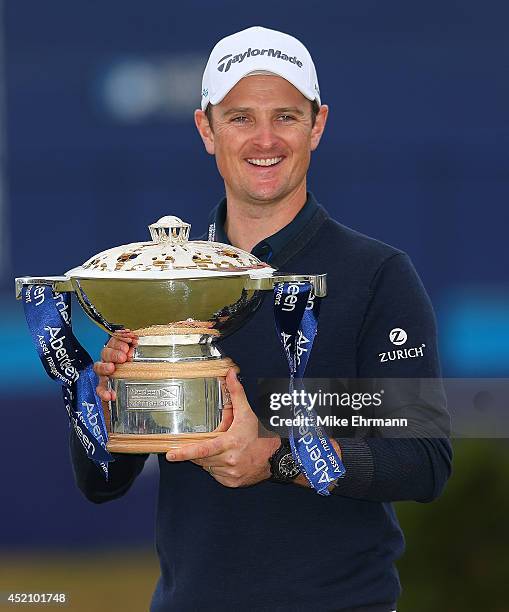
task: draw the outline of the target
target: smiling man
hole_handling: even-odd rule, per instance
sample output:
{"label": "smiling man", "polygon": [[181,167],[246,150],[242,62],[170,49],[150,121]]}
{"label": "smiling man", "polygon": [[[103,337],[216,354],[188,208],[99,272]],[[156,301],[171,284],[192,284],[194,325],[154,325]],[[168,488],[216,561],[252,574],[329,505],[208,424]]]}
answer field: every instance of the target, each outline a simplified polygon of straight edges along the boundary
{"label": "smiling man", "polygon": [[[203,78],[202,109],[195,112],[195,121],[208,153],[215,156],[218,169],[224,181],[228,208],[225,230],[230,240],[248,251],[261,240],[277,232],[293,220],[306,201],[306,175],[309,167],[311,154],[318,146],[326,124],[328,107],[320,104],[319,90],[314,65],[306,48],[292,36],[261,28],[252,28],[221,40],[211,53]],[[224,65],[227,50],[245,48],[244,52],[233,55],[233,63]]]}
{"label": "smiling man", "polygon": [[[232,370],[226,376],[234,407],[222,424],[229,429],[219,438],[159,455],[160,481],[156,537],[162,572],[152,602],[152,612],[208,610],[391,612],[401,592],[395,562],[404,551],[403,537],[391,502],[398,500],[432,501],[440,494],[450,473],[451,451],[447,438],[339,438],[330,441],[347,470],[328,496],[316,495],[300,470],[286,438],[259,436],[255,379],[288,376],[287,365],[274,330],[273,304],[266,298],[255,316],[237,332],[222,342],[225,352],[240,364],[246,380],[242,386]],[[306,178],[312,152],[317,148],[325,128],[329,109],[321,101],[315,67],[307,50],[295,37],[256,26],[222,39],[212,51],[204,73],[201,108],[195,112],[195,123],[208,153],[214,156],[225,186],[225,199],[213,210],[208,237],[249,251],[283,271],[328,273],[328,295],[321,305],[320,328],[306,372],[310,378],[415,378],[439,376],[434,315],[429,300],[410,261],[403,252],[354,231],[334,221],[307,190]],[[95,503],[123,496],[142,469],[146,456],[118,455],[110,468],[110,481],[105,484],[97,468],[88,461],[75,435],[71,432],[71,449],[78,487]],[[105,402],[113,398],[104,381],[116,365],[131,358],[134,346],[111,338],[94,370],[102,377],[98,392]],[[378,356],[404,337],[409,346],[421,347],[415,358],[381,362]]]}

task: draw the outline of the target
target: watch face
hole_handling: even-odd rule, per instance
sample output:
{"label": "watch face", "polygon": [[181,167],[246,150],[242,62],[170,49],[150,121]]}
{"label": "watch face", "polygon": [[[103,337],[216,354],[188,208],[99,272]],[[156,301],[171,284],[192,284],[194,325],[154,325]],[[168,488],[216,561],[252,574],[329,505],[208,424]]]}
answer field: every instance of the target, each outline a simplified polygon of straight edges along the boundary
{"label": "watch face", "polygon": [[301,472],[293,457],[292,453],[287,453],[280,459],[278,467],[281,475],[286,478],[294,478]]}

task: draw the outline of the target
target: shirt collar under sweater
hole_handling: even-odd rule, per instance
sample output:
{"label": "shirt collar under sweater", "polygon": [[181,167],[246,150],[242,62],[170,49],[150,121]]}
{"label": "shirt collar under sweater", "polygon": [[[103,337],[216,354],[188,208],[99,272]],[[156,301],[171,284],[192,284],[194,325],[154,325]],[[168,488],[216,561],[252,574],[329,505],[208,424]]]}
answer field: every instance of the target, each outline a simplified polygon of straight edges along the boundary
{"label": "shirt collar under sweater", "polygon": [[[304,246],[301,241],[294,240],[301,235],[303,240],[307,236],[311,237],[322,223],[328,216],[326,212],[318,203],[312,193],[308,192],[306,203],[291,222],[273,235],[264,239],[254,246],[251,253],[263,261],[280,266],[286,261],[297,251]],[[209,235],[214,227],[214,240],[226,244],[231,244],[226,233],[224,226],[226,218],[227,207],[226,198],[224,198],[212,211],[210,217]]]}

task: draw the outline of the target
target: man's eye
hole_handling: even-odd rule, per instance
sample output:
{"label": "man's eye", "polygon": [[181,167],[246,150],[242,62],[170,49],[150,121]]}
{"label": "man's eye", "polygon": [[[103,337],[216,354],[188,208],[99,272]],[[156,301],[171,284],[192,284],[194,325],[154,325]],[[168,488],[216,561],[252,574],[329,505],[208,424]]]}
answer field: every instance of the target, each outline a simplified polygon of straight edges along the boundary
{"label": "man's eye", "polygon": [[286,114],[282,115],[281,114],[278,118],[279,121],[284,122],[288,122],[294,120],[294,117],[290,115]]}
{"label": "man's eye", "polygon": [[232,118],[232,122],[237,123],[244,123],[247,121],[247,117],[243,116],[237,116]]}

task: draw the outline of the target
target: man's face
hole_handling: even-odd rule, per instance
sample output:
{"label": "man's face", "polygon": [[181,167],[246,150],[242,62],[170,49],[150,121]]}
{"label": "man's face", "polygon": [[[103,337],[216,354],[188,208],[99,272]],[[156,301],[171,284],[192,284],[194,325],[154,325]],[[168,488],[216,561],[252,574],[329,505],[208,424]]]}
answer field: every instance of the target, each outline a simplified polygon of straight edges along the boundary
{"label": "man's face", "polygon": [[222,101],[212,109],[212,127],[202,111],[196,111],[195,117],[197,125],[208,152],[215,155],[219,171],[225,182],[227,197],[250,203],[266,203],[279,201],[305,187],[305,180],[310,161],[310,153],[317,147],[324,128],[328,110],[326,106],[322,106],[313,126],[310,102],[292,85],[281,77],[269,75],[253,75],[240,80]]}

